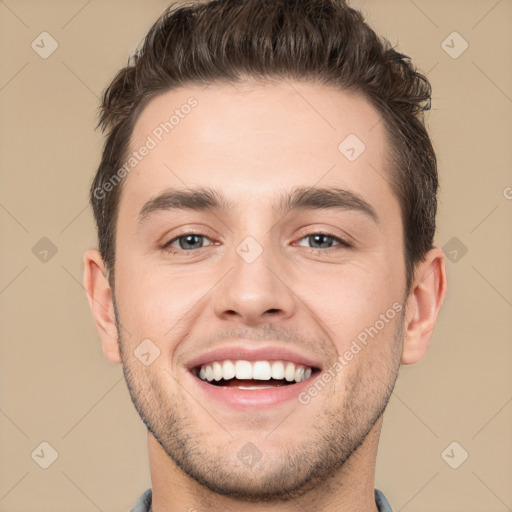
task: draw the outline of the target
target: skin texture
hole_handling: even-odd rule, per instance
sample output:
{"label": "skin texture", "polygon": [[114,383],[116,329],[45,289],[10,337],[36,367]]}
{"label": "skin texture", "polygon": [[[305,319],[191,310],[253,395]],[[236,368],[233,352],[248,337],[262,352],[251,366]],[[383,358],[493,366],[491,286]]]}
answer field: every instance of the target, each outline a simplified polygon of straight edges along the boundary
{"label": "skin texture", "polygon": [[[130,146],[138,149],[161,122],[193,96],[198,103],[125,178],[119,208],[116,249],[115,292],[110,289],[99,252],[93,248],[85,253],[84,283],[106,359],[122,365],[132,400],[147,427],[154,512],[186,510],[237,511],[289,511],[303,508],[330,511],[377,511],[373,496],[375,462],[384,411],[401,365],[417,363],[424,357],[446,290],[445,263],[443,252],[435,247],[418,267],[408,297],[406,291],[402,227],[399,204],[388,185],[387,157],[389,149],[378,112],[361,96],[311,83],[282,81],[277,83],[213,84],[206,89],[193,86],[170,91],[153,98],[138,117]],[[292,401],[265,409],[241,411],[213,402],[199,389],[184,365],[190,359],[214,347],[245,343],[255,346],[286,346],[320,362],[323,369],[331,368],[358,335],[394,307],[401,308],[307,405]],[[357,193],[376,210],[378,223],[361,211],[328,209],[277,213],[273,205],[283,194],[300,187],[339,187]],[[171,186],[184,189],[201,186],[218,190],[234,203],[229,211],[158,211],[139,224],[137,215],[146,202]],[[349,134],[356,134],[367,148],[355,161],[349,161],[337,148]],[[147,367],[136,358],[133,351],[146,338],[160,349],[160,356]],[[235,250],[250,235],[263,251],[250,265]],[[263,456],[249,468],[236,454],[250,441]],[[182,250],[176,237],[192,233],[205,236]],[[309,236],[319,233],[345,239],[349,248],[328,237],[323,246]],[[172,240],[172,252],[162,246]]]}

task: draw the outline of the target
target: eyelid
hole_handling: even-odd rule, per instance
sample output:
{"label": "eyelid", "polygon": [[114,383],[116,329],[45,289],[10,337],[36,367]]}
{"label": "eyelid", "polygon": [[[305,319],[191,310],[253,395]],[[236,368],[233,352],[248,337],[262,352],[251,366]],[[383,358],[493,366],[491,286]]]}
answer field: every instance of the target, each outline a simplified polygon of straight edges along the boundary
{"label": "eyelid", "polygon": [[[205,248],[215,244],[214,240],[208,235],[200,231],[196,230],[185,231],[178,234],[167,240],[163,245],[163,249],[168,249],[171,245],[173,243],[177,241],[181,238],[185,237],[189,235],[193,235],[208,239],[212,242],[210,245],[202,247],[201,248]],[[192,251],[186,251],[179,249],[175,250],[186,252],[194,252]]]}
{"label": "eyelid", "polygon": [[[198,228],[185,228],[184,231],[181,231],[171,238],[165,238],[166,241],[161,246],[162,249],[172,253],[188,253],[190,254],[199,252],[201,249],[205,249],[220,244],[202,230]],[[353,243],[346,239],[346,237],[332,233],[328,230],[320,228],[315,229],[310,227],[310,228],[298,237],[294,243],[295,244],[309,237],[317,235],[323,235],[336,241],[336,244],[327,248],[318,248],[299,245],[299,246],[314,252],[327,252],[340,247],[353,248]],[[188,235],[193,235],[208,239],[211,243],[208,245],[195,249],[187,250],[171,247],[171,244]]]}
{"label": "eyelid", "polygon": [[[352,247],[356,244],[356,240],[348,233],[342,230],[341,229],[342,233],[339,233],[340,229],[333,226],[319,225],[313,224],[305,227],[301,229],[299,234],[294,240],[301,240],[306,237],[315,235],[320,234],[334,238],[346,245]],[[334,232],[336,229],[336,233]]]}
{"label": "eyelid", "polygon": [[198,235],[206,237],[212,239],[219,236],[215,232],[206,225],[199,223],[187,223],[175,227],[171,230],[166,231],[159,239],[159,245],[163,245],[183,236],[190,235]]}
{"label": "eyelid", "polygon": [[350,248],[354,246],[343,237],[327,232],[321,231],[313,231],[297,239],[297,241],[300,241],[311,236],[318,235],[322,235],[330,238],[339,243],[331,247],[325,248],[316,248],[312,247],[300,246],[313,251],[320,251],[325,252],[336,247],[343,247]]}

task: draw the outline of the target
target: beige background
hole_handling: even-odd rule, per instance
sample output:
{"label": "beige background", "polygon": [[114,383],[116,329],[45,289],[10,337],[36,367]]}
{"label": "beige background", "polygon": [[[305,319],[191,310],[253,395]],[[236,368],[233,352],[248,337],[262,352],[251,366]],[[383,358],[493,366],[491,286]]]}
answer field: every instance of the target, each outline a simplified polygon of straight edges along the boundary
{"label": "beige background", "polygon": [[[2,243],[0,267],[1,348],[0,397],[0,512],[127,511],[150,484],[144,427],[132,405],[119,368],[104,361],[82,285],[82,253],[97,242],[87,190],[99,161],[102,138],[94,129],[99,95],[165,7],[166,1],[75,0],[59,1],[0,0],[0,142],[2,173],[0,212]],[[434,95],[429,124],[440,162],[441,188],[437,244],[444,247],[454,236],[469,249],[465,255],[454,246],[459,261],[448,261],[449,292],[427,357],[417,365],[403,368],[386,414],[376,473],[376,486],[386,492],[395,512],[499,512],[512,510],[512,344],[512,187],[512,43],[512,2],[508,0],[437,1],[425,0],[359,0],[351,3],[365,12],[374,26],[416,62],[433,84]],[[42,59],[30,46],[43,30],[51,34],[60,46],[48,59]],[[58,452],[58,459],[47,469],[42,469],[30,455],[44,440]],[[466,51],[454,60],[440,44],[455,30],[470,44]],[[45,236],[58,251],[41,262],[32,249]],[[450,468],[441,455],[454,440],[459,444],[446,460],[457,462],[465,449],[470,457],[457,469]],[[448,39],[452,53],[461,49],[462,39]]]}

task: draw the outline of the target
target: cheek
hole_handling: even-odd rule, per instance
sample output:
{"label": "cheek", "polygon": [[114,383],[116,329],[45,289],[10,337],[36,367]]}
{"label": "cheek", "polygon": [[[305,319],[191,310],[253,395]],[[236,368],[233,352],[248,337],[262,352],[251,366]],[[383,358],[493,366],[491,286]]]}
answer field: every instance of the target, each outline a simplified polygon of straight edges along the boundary
{"label": "cheek", "polygon": [[126,324],[127,328],[139,338],[144,337],[157,340],[167,340],[175,337],[179,332],[187,327],[190,316],[194,314],[200,301],[207,297],[207,292],[215,281],[213,276],[210,284],[208,276],[195,272],[178,271],[164,266],[149,267],[141,263],[125,262],[118,270],[117,275],[116,296],[122,321]]}
{"label": "cheek", "polygon": [[[302,291],[297,294],[321,320],[329,336],[342,346],[376,323],[381,327],[381,315],[385,315],[386,326],[392,322],[396,312],[393,308],[393,304],[400,304],[400,279],[391,277],[391,269],[379,269],[377,265],[369,266],[352,266],[342,267],[321,275],[302,275],[300,279]],[[387,327],[379,330],[388,331]]]}

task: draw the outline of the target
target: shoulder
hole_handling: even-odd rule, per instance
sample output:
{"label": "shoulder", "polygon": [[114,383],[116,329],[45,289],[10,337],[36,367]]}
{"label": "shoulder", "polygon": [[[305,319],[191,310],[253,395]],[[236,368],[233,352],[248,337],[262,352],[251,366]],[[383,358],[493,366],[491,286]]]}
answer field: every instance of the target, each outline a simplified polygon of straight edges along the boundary
{"label": "shoulder", "polygon": [[135,505],[130,512],[148,512],[152,499],[152,489],[150,488],[144,491],[137,501]]}
{"label": "shoulder", "polygon": [[392,509],[388,501],[382,491],[375,489],[375,499],[379,512],[392,512]]}

